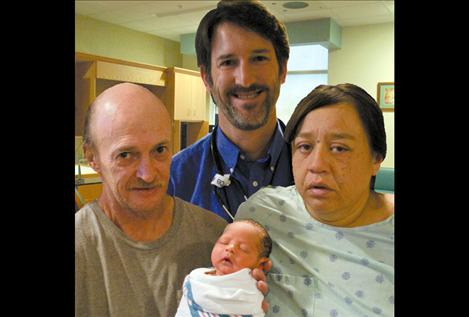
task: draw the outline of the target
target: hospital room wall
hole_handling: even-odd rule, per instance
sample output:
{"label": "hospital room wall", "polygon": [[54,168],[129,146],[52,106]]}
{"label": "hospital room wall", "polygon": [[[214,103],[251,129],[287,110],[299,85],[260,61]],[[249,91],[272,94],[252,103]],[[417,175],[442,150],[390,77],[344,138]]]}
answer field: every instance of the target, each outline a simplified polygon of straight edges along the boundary
{"label": "hospital room wall", "polygon": [[156,36],[126,28],[79,15],[75,15],[75,51],[95,55],[113,58],[127,61],[166,67],[183,67],[182,62],[182,56],[180,53],[180,46],[179,42],[165,39]]}
{"label": "hospital room wall", "polygon": [[[364,88],[372,97],[377,98],[377,82],[394,82],[394,23],[385,23],[362,26],[348,27],[342,27],[342,37],[341,48],[333,51],[329,51],[328,80],[328,84],[352,83]],[[394,167],[394,111],[383,112],[387,138],[387,156],[382,165],[384,167]]]}

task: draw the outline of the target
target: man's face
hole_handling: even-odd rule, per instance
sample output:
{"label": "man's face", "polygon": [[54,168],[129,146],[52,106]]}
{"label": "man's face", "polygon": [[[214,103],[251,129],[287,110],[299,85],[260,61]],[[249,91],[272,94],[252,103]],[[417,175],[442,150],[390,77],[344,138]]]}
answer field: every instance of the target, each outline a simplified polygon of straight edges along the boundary
{"label": "man's face", "polygon": [[206,85],[219,109],[219,116],[226,118],[234,127],[243,130],[254,130],[263,126],[268,122],[276,119],[275,104],[279,95],[280,85],[285,81],[286,71],[286,64],[279,74],[279,66],[273,45],[269,40],[256,33],[228,22],[223,22],[214,29],[211,51],[211,79],[202,67],[202,76]]}
{"label": "man's face", "polygon": [[131,107],[103,105],[102,109],[96,114],[94,138],[97,150],[94,157],[95,164],[94,168],[98,171],[103,180],[103,197],[116,208],[120,208],[143,214],[156,208],[161,204],[165,195],[169,179],[169,171],[171,159],[170,144],[170,125],[168,116],[154,103],[154,99],[147,100],[138,94],[122,97],[121,103],[131,102]]}

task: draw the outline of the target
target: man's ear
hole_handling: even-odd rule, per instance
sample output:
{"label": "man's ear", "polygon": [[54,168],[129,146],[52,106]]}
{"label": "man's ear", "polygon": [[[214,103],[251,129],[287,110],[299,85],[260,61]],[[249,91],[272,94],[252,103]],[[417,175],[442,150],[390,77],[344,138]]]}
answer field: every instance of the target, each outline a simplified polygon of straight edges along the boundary
{"label": "man's ear", "polygon": [[372,168],[372,176],[376,176],[380,168],[382,161],[383,163],[383,159],[380,154],[375,154],[373,159]]}
{"label": "man's ear", "polygon": [[209,72],[208,74],[204,65],[200,65],[200,74],[206,88],[210,91],[212,85]]}
{"label": "man's ear", "polygon": [[288,60],[286,60],[283,64],[281,70],[279,78],[280,78],[280,83],[283,84],[285,82],[287,73],[287,64]]}
{"label": "man's ear", "polygon": [[90,167],[92,167],[99,175],[100,173],[100,168],[99,163],[97,159],[97,156],[92,146],[84,144],[83,147],[84,156],[88,163]]}

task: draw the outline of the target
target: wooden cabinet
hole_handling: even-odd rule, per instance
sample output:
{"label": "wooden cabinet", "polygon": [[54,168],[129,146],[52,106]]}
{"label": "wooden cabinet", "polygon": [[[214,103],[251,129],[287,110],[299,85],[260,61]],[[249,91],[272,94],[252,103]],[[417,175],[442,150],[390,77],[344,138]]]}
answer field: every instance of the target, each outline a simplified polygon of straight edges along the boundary
{"label": "wooden cabinet", "polygon": [[175,67],[167,68],[166,79],[166,87],[172,87],[168,91],[169,94],[168,107],[174,107],[174,120],[190,122],[191,121],[207,121],[206,90],[204,84],[200,76],[199,72],[184,69]]}
{"label": "wooden cabinet", "polygon": [[75,136],[82,136],[86,111],[97,96],[106,89],[120,82],[132,82],[145,86],[163,101],[173,120],[172,132],[173,154],[181,150],[181,124],[184,123],[186,139],[186,145],[190,145],[208,133],[207,102],[207,92],[199,73],[195,71],[174,67],[169,68],[131,62],[76,52],[75,59]]}
{"label": "wooden cabinet", "polygon": [[113,63],[102,61],[96,61],[96,78],[115,81],[128,82],[164,87],[165,82],[162,78],[164,70],[164,68],[158,69],[151,69],[134,66]]}
{"label": "wooden cabinet", "polygon": [[190,145],[208,133],[207,98],[207,92],[199,73],[195,71],[175,67],[171,67],[166,70],[166,84],[165,97],[164,101],[174,119],[173,130],[173,153],[178,152],[181,148],[181,128],[183,122],[186,130],[186,145]]}
{"label": "wooden cabinet", "polygon": [[75,136],[83,136],[83,131],[84,121],[86,112],[90,104],[92,103],[96,96],[96,68],[93,62],[85,61],[79,61],[75,63]]}
{"label": "wooden cabinet", "polygon": [[93,171],[90,172],[91,168],[82,166],[82,173],[78,174],[77,171],[77,165],[75,165],[75,202],[78,209],[79,209],[85,204],[99,197],[102,191],[102,183],[101,179],[98,174]]}
{"label": "wooden cabinet", "polygon": [[80,136],[83,134],[84,120],[87,109],[98,95],[106,89],[120,82],[131,82],[140,84],[147,88],[160,98],[163,98],[165,83],[164,79],[166,68],[162,67],[130,62],[109,58],[80,53],[75,53],[75,135]]}

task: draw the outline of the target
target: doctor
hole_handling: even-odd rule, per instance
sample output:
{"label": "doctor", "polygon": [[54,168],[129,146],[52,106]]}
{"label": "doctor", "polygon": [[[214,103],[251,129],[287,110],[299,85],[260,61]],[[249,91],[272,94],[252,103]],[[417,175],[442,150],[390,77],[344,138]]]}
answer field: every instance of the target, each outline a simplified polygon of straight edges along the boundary
{"label": "doctor", "polygon": [[168,193],[210,210],[231,222],[240,204],[262,187],[269,185],[289,186],[293,184],[290,151],[283,138],[284,123],[277,119],[275,105],[279,95],[280,86],[285,80],[289,55],[289,48],[287,35],[284,25],[275,18],[261,3],[253,1],[220,1],[215,9],[208,12],[199,25],[196,36],[196,47],[197,59],[203,81],[218,109],[219,122],[214,131],[191,146],[176,154],[172,161]]}

